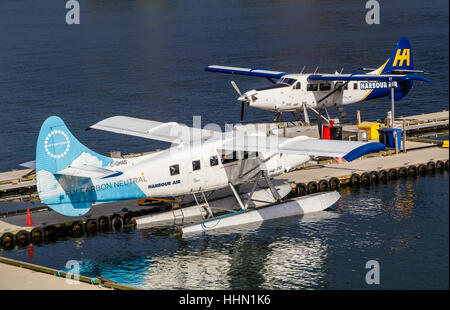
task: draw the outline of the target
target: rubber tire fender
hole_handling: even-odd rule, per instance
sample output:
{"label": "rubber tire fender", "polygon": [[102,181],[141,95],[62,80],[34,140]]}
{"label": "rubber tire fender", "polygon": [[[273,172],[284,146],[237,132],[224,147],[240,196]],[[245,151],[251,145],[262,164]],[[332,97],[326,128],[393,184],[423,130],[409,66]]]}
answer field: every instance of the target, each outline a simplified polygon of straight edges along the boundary
{"label": "rubber tire fender", "polygon": [[407,177],[408,175],[408,169],[406,167],[402,167],[398,169],[398,175],[401,177]]}
{"label": "rubber tire fender", "polygon": [[351,183],[351,185],[360,185],[361,181],[361,176],[359,174],[353,173],[355,174],[352,174],[350,179]]}
{"label": "rubber tire fender", "polygon": [[296,184],[297,190],[297,194],[299,197],[304,195],[308,194],[308,189],[306,184],[304,183],[298,183]]}
{"label": "rubber tire fender", "polygon": [[[104,232],[102,231],[107,231],[111,230],[111,222],[110,218],[105,216],[101,216],[98,221],[98,230]],[[106,225],[106,229],[104,229],[105,227]]]}
{"label": "rubber tire fender", "polygon": [[398,170],[394,168],[392,168],[388,171],[389,177],[390,180],[394,180],[398,179],[398,174],[399,176]]}
{"label": "rubber tire fender", "polygon": [[445,163],[443,161],[439,160],[436,163],[436,170],[440,172],[444,172],[445,170]]}
{"label": "rubber tire fender", "polygon": [[319,188],[317,182],[313,181],[312,181],[310,182],[309,182],[307,186],[308,191],[308,195],[309,194],[315,193],[319,191]]}
{"label": "rubber tire fender", "polygon": [[431,161],[430,160],[427,164],[427,168],[428,172],[432,173],[433,175],[436,171],[436,166],[435,162]]}
{"label": "rubber tire fender", "polygon": [[[16,240],[15,239],[16,244],[26,246],[24,245],[28,245],[30,242],[30,233],[28,231],[24,230],[19,230],[21,231],[17,232],[15,236]],[[23,244],[21,241],[22,236],[26,237],[25,238],[25,242]]]}
{"label": "rubber tire fender", "polygon": [[329,181],[330,185],[330,190],[337,190],[339,189],[341,184],[340,185],[340,181],[339,178],[335,177],[331,177]]}
{"label": "rubber tire fender", "polygon": [[[98,232],[99,228],[99,224],[97,220],[95,219],[90,219],[88,220],[87,220],[85,225],[87,234],[88,233],[92,233],[91,234]],[[95,228],[92,230],[89,228],[91,227]]]}
{"label": "rubber tire fender", "polygon": [[[36,227],[32,229],[30,233],[30,242],[34,244],[39,244],[42,242],[43,242],[45,234],[44,235],[44,230],[40,227]],[[38,238],[40,239],[38,239],[33,236],[37,233],[38,233],[40,237]]]}
{"label": "rubber tire fender", "polygon": [[370,178],[372,183],[374,182],[378,183],[380,178],[380,176],[378,172],[376,171],[371,171],[370,174]]}
{"label": "rubber tire fender", "polygon": [[44,228],[44,238],[48,240],[49,239],[56,240],[57,238],[57,228],[55,226],[51,225]]}
{"label": "rubber tire fender", "polygon": [[319,181],[318,186],[318,191],[322,192],[323,191],[329,191],[330,189],[330,184],[328,180],[323,179]]}
{"label": "rubber tire fender", "polygon": [[[77,222],[73,222],[71,226],[71,230],[72,236],[82,236],[85,231],[86,230],[84,226],[86,226],[80,221],[75,221]],[[80,231],[78,232],[76,232],[76,227],[79,227],[80,229]]]}
{"label": "rubber tire fender", "polygon": [[379,180],[382,181],[387,181],[389,179],[389,175],[387,171],[386,170],[382,170],[380,171],[379,172]]}
{"label": "rubber tire fender", "polygon": [[418,167],[418,174],[422,175],[426,175],[428,171],[427,167],[423,164],[420,164]]}
{"label": "rubber tire fender", "polygon": [[414,165],[410,165],[412,166],[409,166],[407,170],[408,170],[408,176],[417,176],[418,172],[418,170],[416,166]]}
{"label": "rubber tire fender", "polygon": [[365,172],[361,174],[361,183],[363,184],[370,185],[371,183],[371,177],[369,173],[367,172]]}
{"label": "rubber tire fender", "polygon": [[14,235],[10,232],[7,232],[3,234],[0,239],[0,246],[1,244],[4,248],[5,247],[5,243],[7,238],[11,239],[10,240],[10,246],[7,248],[13,248],[15,244],[15,239]]}
{"label": "rubber tire fender", "polygon": [[[114,231],[122,229],[124,225],[123,220],[121,216],[117,214],[114,214],[111,218],[111,227]],[[116,223],[120,223],[120,226],[118,227],[116,227]]]}
{"label": "rubber tire fender", "polygon": [[125,225],[129,225],[135,223],[134,218],[135,214],[131,211],[127,212],[123,217],[123,224]]}

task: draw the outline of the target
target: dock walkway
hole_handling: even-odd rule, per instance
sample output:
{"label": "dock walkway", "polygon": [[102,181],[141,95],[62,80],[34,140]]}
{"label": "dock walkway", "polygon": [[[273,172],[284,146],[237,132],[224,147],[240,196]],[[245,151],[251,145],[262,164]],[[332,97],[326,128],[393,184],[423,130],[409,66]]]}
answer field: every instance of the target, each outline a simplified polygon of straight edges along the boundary
{"label": "dock walkway", "polygon": [[316,165],[311,166],[288,173],[277,177],[279,179],[287,179],[290,181],[307,183],[313,181],[318,181],[322,179],[330,179],[331,177],[344,178],[350,178],[353,173],[361,174],[364,172],[368,172],[382,170],[388,170],[393,168],[408,167],[412,165],[417,166],[421,164],[426,164],[431,161],[445,161],[449,159],[449,152],[448,148],[442,148],[437,146],[424,149],[411,150],[405,153],[394,154],[387,156],[376,156],[357,159],[352,162],[340,164]]}
{"label": "dock walkway", "polygon": [[0,290],[108,290],[112,289],[121,290],[140,290],[137,288],[120,284],[108,279],[100,277],[93,278],[82,275],[75,275],[72,273],[29,263],[8,258],[0,257]]}
{"label": "dock walkway", "polygon": [[0,290],[110,290],[108,288],[101,286],[80,282],[73,282],[73,284],[69,284],[66,278],[57,277],[52,275],[38,272],[32,270],[5,264],[0,262]]}

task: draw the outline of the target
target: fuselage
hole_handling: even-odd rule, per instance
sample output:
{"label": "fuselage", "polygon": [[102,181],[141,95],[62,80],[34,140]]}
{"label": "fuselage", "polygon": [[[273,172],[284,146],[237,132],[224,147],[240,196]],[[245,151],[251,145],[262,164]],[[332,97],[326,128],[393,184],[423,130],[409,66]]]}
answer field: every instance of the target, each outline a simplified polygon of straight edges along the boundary
{"label": "fuselage", "polygon": [[92,180],[84,185],[74,184],[74,192],[67,188],[66,192],[69,196],[73,195],[78,200],[88,198],[90,192],[95,192],[97,203],[112,201],[118,199],[133,199],[145,197],[157,197],[180,196],[201,191],[208,191],[226,187],[230,182],[234,185],[245,183],[255,176],[262,169],[267,170],[270,177],[284,173],[309,160],[311,156],[303,155],[261,153],[238,151],[220,151],[221,140],[195,144],[174,146],[165,150],[134,158],[122,159],[113,159],[107,168],[122,172],[121,176]]}
{"label": "fuselage", "polygon": [[[284,112],[299,111],[303,109],[303,104],[307,108],[320,109],[355,103],[371,99],[390,95],[390,86],[389,82],[370,81],[350,81],[349,83],[329,81],[308,81],[309,74],[289,74],[282,77],[277,83],[267,87],[251,90],[243,94],[240,98],[247,98],[249,106],[266,110],[277,112]],[[406,94],[411,87],[412,82],[402,85],[394,81],[394,90],[396,99]],[[343,85],[346,84],[339,90],[322,100],[326,96],[335,89]]]}

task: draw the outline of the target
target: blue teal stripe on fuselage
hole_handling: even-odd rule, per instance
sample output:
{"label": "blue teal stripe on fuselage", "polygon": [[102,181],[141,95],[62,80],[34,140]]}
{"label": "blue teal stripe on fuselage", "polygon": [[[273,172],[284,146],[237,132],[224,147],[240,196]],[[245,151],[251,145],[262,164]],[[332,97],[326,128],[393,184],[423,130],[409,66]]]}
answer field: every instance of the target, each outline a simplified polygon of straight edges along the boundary
{"label": "blue teal stripe on fuselage", "polygon": [[[413,81],[397,81],[398,85],[398,86],[394,88],[394,100],[399,100],[401,99],[409,92],[413,85]],[[391,93],[391,89],[388,87],[384,87],[386,88],[375,88],[370,91],[370,93],[362,100],[368,100],[382,97],[387,96],[388,96],[390,100]]]}

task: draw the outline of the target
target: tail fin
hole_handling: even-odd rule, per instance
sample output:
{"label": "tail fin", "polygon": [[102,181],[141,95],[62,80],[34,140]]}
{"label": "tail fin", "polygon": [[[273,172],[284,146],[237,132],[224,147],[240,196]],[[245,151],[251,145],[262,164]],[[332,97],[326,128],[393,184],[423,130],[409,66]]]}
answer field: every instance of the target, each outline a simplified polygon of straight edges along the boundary
{"label": "tail fin", "polygon": [[397,43],[396,47],[388,60],[380,67],[373,72],[377,74],[390,74],[392,70],[414,70],[413,61],[413,57],[412,53],[411,46],[408,39],[402,36]]}
{"label": "tail fin", "polygon": [[[407,38],[401,37],[397,43],[396,47],[388,60],[380,67],[370,73],[379,75],[382,74],[396,74],[401,72],[403,74],[409,72],[414,72],[413,59],[412,51],[411,46]],[[405,96],[413,86],[413,80],[405,80],[403,81],[398,81],[397,83],[399,87],[396,86],[394,96],[395,100],[399,100]],[[390,93],[387,95],[390,97]]]}
{"label": "tail fin", "polygon": [[92,166],[101,168],[113,161],[111,158],[95,153],[83,145],[73,136],[64,123],[59,117],[53,116],[46,119],[41,128],[37,142],[36,151],[36,163],[37,185],[39,195],[42,202],[47,204],[56,211],[62,214],[70,216],[79,216],[88,212],[93,202],[97,201],[96,190],[82,193],[79,189],[83,186],[89,185],[92,180],[85,177],[74,176],[58,174],[58,172],[63,170],[72,165],[79,163],[88,164]]}

